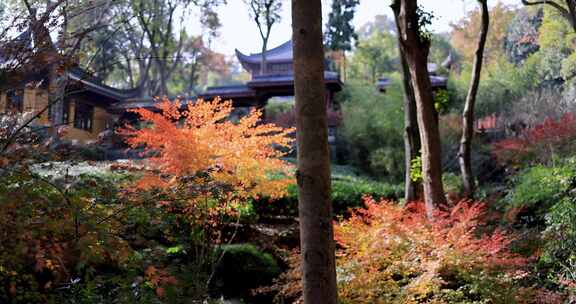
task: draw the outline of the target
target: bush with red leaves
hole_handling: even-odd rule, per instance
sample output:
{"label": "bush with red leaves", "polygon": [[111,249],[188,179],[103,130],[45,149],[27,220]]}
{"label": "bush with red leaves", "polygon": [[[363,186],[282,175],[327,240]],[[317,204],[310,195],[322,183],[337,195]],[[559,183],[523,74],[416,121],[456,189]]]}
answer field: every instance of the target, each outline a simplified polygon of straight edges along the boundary
{"label": "bush with red leaves", "polygon": [[451,211],[438,211],[433,222],[428,220],[422,203],[412,203],[405,207],[386,201],[377,202],[367,196],[365,200],[366,209],[357,210],[348,220],[336,225],[335,233],[337,241],[343,249],[339,252],[338,269],[339,295],[342,303],[519,303],[560,303],[556,302],[540,302],[531,295],[552,293],[522,284],[529,274],[527,266],[530,259],[511,252],[510,245],[515,236],[502,230],[489,229],[484,223],[486,206],[479,202],[461,201]]}
{"label": "bush with red leaves", "polygon": [[520,136],[513,138],[509,138],[498,142],[493,145],[493,152],[501,163],[518,166],[525,164],[543,163],[545,164],[554,160],[554,158],[568,155],[574,150],[576,142],[576,116],[573,114],[567,114],[557,120],[547,119],[542,123],[531,128],[524,130]]}

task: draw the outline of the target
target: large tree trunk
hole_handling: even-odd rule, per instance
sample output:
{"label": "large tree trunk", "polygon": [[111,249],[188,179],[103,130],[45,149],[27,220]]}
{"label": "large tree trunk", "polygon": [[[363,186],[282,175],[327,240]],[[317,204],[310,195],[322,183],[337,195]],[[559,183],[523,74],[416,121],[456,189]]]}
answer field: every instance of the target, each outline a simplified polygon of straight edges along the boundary
{"label": "large tree trunk", "polygon": [[425,204],[428,217],[432,219],[435,206],[444,205],[446,200],[442,182],[441,145],[438,125],[435,110],[431,84],[427,67],[427,62],[430,46],[430,40],[422,36],[418,27],[419,21],[417,0],[394,0],[392,6],[396,18],[399,31],[399,43],[405,56],[409,69],[415,97],[417,110],[417,117],[422,147],[422,172]]}
{"label": "large tree trunk", "polygon": [[410,77],[410,72],[402,51],[400,51],[403,75],[404,97],[404,135],[405,157],[405,201],[408,202],[417,200],[420,191],[421,185],[419,182],[412,179],[412,162],[420,156],[420,151],[421,147],[418,128],[416,102],[413,88]]}
{"label": "large tree trunk", "polygon": [[473,197],[475,189],[474,179],[471,162],[471,153],[474,130],[475,110],[475,103],[480,81],[484,52],[489,26],[489,13],[487,0],[479,0],[481,7],[482,17],[482,25],[474,62],[471,82],[467,96],[462,117],[463,128],[458,157],[459,161],[465,196],[469,198]]}
{"label": "large tree trunk", "polygon": [[324,79],[324,55],[323,50],[321,0],[292,0],[292,15],[295,89],[298,154],[298,165],[297,178],[299,194],[299,213],[303,280],[303,295],[305,304],[337,304],[337,297],[335,263],[335,247],[332,223],[332,208],[330,198],[330,163]]}
{"label": "large tree trunk", "polygon": [[[414,89],[411,81],[409,68],[403,51],[401,47],[399,47],[399,54],[401,59],[404,93],[404,135],[405,157],[405,193],[404,197],[406,202],[414,201],[417,200],[422,186],[419,182],[412,179],[412,162],[420,156],[421,145],[419,136],[420,136],[418,128],[416,102],[414,94]],[[400,32],[398,20],[396,20],[397,32]]]}

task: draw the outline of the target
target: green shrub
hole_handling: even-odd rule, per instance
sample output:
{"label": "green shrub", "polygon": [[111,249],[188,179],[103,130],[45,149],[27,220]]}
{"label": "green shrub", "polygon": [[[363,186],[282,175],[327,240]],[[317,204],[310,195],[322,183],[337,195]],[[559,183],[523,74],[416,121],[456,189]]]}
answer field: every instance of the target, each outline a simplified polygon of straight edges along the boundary
{"label": "green shrub", "polygon": [[563,285],[569,289],[576,286],[576,276],[574,270],[576,266],[576,197],[573,191],[576,184],[576,159],[569,159],[554,167],[539,165],[526,169],[517,174],[514,179],[514,187],[505,199],[509,209],[513,207],[517,214],[516,221],[526,225],[534,227],[535,239],[528,238],[522,245],[531,249],[531,251],[540,253],[540,258],[537,268],[542,274],[543,284],[552,284],[561,290]]}
{"label": "green shrub", "polygon": [[562,199],[573,186],[576,181],[576,159],[569,159],[563,163],[554,167],[550,167],[542,165],[537,165],[524,170],[517,174],[513,179],[513,188],[508,194],[505,199],[508,209],[515,208],[529,208],[535,210],[536,215],[542,216],[548,211],[550,207]]}
{"label": "green shrub", "polygon": [[398,73],[391,76],[392,82],[386,93],[378,92],[372,83],[367,84],[357,81],[352,81],[347,84],[343,92],[338,95],[342,107],[343,117],[343,125],[341,129],[339,142],[343,144],[342,150],[347,152],[339,157],[342,163],[353,165],[361,169],[366,173],[391,182],[398,182],[402,180],[403,172],[403,124],[403,94],[401,81]]}
{"label": "green shrub", "polygon": [[262,252],[252,244],[234,244],[230,245],[222,245],[215,250],[215,255],[222,258],[216,266],[214,277],[211,285],[212,293],[221,294],[227,297],[234,296],[244,295],[251,289],[271,284],[273,279],[279,275],[281,270],[274,258],[270,254]]}
{"label": "green shrub", "polygon": [[339,179],[334,179],[332,183],[332,201],[335,214],[341,214],[346,212],[350,208],[363,207],[362,197],[366,195],[370,196],[376,199],[399,199],[403,194],[403,189],[401,185],[392,185],[392,184],[376,182],[360,178],[348,177],[344,177]]}
{"label": "green shrub", "polygon": [[372,171],[376,176],[387,177],[388,180],[401,180],[403,176],[404,168],[404,151],[400,149],[389,147],[380,148],[370,153],[369,164]]}
{"label": "green shrub", "polygon": [[270,118],[274,118],[283,113],[291,111],[294,107],[294,102],[288,102],[284,100],[272,99],[271,99],[267,105],[266,108],[266,115],[270,117]]}
{"label": "green shrub", "polygon": [[550,208],[550,212],[546,216],[546,222],[547,226],[543,234],[546,243],[544,253],[542,257],[543,261],[555,263],[563,263],[576,259],[576,198],[565,198]]}
{"label": "green shrub", "polygon": [[445,191],[448,193],[459,194],[461,193],[463,189],[463,185],[461,177],[453,173],[447,172],[449,173],[444,173],[442,177],[443,182]]}
{"label": "green shrub", "polygon": [[[402,185],[396,185],[374,181],[364,178],[345,175],[334,175],[332,178],[332,197],[333,211],[335,215],[341,215],[346,213],[349,208],[362,207],[363,203],[362,196],[367,195],[380,199],[382,198],[395,200],[403,196],[403,189]],[[281,215],[296,216],[298,213],[298,191],[296,185],[291,185],[288,189],[288,195],[280,199],[273,201],[265,197],[253,201],[252,203],[255,208],[258,215]]]}

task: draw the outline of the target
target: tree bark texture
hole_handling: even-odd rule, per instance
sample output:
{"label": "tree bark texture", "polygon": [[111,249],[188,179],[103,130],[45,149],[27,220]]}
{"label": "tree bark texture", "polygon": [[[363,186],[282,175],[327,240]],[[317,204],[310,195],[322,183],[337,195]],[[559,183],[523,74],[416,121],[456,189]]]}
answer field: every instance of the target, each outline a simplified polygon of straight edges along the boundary
{"label": "tree bark texture", "polygon": [[292,0],[292,17],[295,89],[298,154],[298,167],[297,176],[299,196],[299,212],[303,282],[303,295],[305,304],[337,304],[335,261],[335,245],[333,237],[330,175],[330,163],[324,79],[324,61],[321,6],[321,0]]}
{"label": "tree bark texture", "polygon": [[[417,118],[416,102],[414,94],[414,90],[410,76],[410,71],[401,47],[399,47],[399,53],[401,60],[404,94],[404,136],[405,158],[405,202],[417,201],[421,187],[421,183],[412,179],[412,161],[416,159],[420,156],[421,144],[420,142]],[[396,19],[397,32],[400,32],[399,24]]]}
{"label": "tree bark texture", "polygon": [[421,147],[417,120],[416,99],[415,101],[414,91],[410,77],[410,72],[402,51],[400,51],[401,60],[403,72],[404,100],[404,135],[405,157],[405,202],[417,201],[421,186],[420,182],[412,180],[412,161],[416,159],[420,156],[420,151]]}
{"label": "tree bark texture", "polygon": [[473,198],[475,188],[475,184],[472,170],[471,157],[472,143],[474,134],[475,108],[476,99],[480,81],[483,61],[484,53],[489,27],[489,13],[487,0],[478,0],[481,7],[481,30],[474,61],[471,81],[466,100],[462,116],[462,134],[458,156],[465,197]]}
{"label": "tree bark texture", "polygon": [[446,200],[442,182],[441,145],[438,123],[435,117],[436,113],[434,106],[433,94],[427,66],[428,57],[430,46],[430,39],[422,35],[419,25],[418,5],[416,0],[394,0],[392,6],[399,31],[399,43],[410,71],[410,76],[416,102],[418,124],[422,149],[422,171],[424,196],[428,218],[432,219],[435,207],[445,204]]}

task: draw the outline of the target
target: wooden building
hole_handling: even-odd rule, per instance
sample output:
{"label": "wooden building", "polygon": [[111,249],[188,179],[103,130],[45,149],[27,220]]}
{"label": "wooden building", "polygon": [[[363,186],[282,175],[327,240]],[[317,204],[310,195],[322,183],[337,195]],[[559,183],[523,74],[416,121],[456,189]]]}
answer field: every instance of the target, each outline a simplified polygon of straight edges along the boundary
{"label": "wooden building", "polygon": [[[38,125],[57,127],[65,126],[63,138],[85,143],[96,141],[101,133],[107,130],[118,121],[119,115],[110,111],[111,106],[123,102],[138,95],[138,90],[120,90],[105,85],[81,69],[76,67],[65,72],[65,85],[63,101],[58,105],[49,106],[48,74],[32,81],[25,81],[9,89],[0,89],[0,112],[19,112],[34,115],[40,112],[45,111],[33,122]],[[60,122],[55,124],[57,116]]]}
{"label": "wooden building", "polygon": [[[78,67],[71,67],[64,74],[64,101],[51,105],[34,123],[51,127],[67,126],[64,138],[84,143],[97,140],[99,135],[120,123],[135,119],[129,109],[142,108],[155,109],[156,99],[149,97],[142,98],[138,89],[119,90],[106,85]],[[260,68],[262,54],[245,55],[236,50],[237,57],[244,68],[252,74],[251,80],[243,85],[210,87],[200,96],[182,98],[187,101],[202,98],[208,100],[219,97],[225,100],[231,100],[236,108],[264,108],[269,98],[277,96],[294,96],[294,83],[292,49],[292,42],[289,41],[267,52],[267,70],[261,75]],[[0,112],[8,111],[37,113],[47,107],[49,103],[48,87],[52,82],[49,76],[54,74],[47,68],[35,73],[15,85],[3,86],[0,79]],[[325,71],[325,78],[327,107],[332,110],[334,93],[340,91],[343,85],[336,72]],[[0,67],[2,62],[2,55],[0,51]]]}
{"label": "wooden building", "polygon": [[[227,99],[231,99],[240,106],[249,106],[264,107],[271,97],[282,96],[294,96],[294,84],[292,42],[291,40],[281,45],[266,52],[266,70],[261,74],[262,53],[258,53],[246,55],[236,49],[236,55],[243,68],[251,74],[251,80],[244,85],[236,86],[231,86],[209,87],[205,93],[198,96],[205,99],[211,99],[217,96]],[[335,93],[342,90],[343,84],[339,77],[338,73],[330,71],[325,71],[324,76],[327,104],[329,108],[333,108],[333,98]]]}

